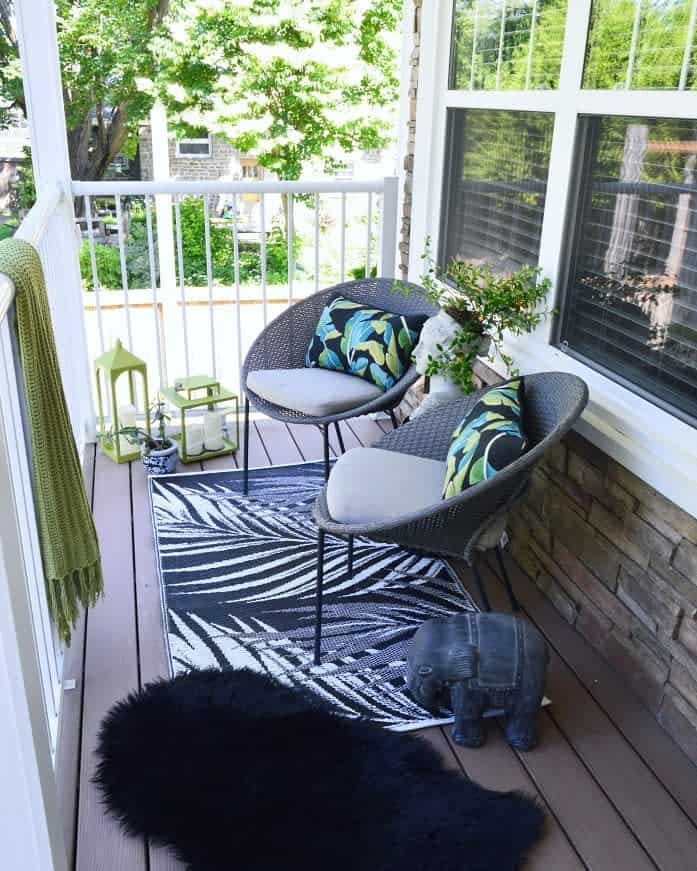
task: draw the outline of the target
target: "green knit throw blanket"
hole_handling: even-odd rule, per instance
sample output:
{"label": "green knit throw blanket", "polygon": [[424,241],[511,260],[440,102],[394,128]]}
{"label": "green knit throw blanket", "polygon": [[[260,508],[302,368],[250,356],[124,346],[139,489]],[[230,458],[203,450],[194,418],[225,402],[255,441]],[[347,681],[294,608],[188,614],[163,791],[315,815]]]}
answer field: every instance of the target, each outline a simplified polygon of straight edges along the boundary
{"label": "green knit throw blanket", "polygon": [[12,278],[16,291],[15,306],[19,348],[25,391],[27,414],[30,433],[34,496],[49,609],[61,639],[69,643],[81,606],[93,605],[103,591],[102,571],[97,537],[91,512],[87,500],[78,453],[74,441],[61,378],[46,288],[40,258],[31,244],[20,240],[11,239],[0,242],[0,271]]}

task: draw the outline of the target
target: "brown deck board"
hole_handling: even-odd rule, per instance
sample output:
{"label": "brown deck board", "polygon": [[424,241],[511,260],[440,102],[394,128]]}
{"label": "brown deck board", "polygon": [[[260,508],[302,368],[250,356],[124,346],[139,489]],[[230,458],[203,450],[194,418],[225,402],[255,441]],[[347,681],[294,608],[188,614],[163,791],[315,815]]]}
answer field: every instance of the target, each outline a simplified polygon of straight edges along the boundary
{"label": "brown deck board", "polygon": [[544,836],[530,856],[530,867],[558,871],[583,871],[586,867],[556,817],[553,808],[546,802],[514,752],[505,741],[498,724],[492,721],[488,725],[487,743],[481,748],[474,750],[459,746],[451,739],[449,726],[444,728],[450,747],[468,776],[485,787],[499,791],[517,790],[533,798],[544,808],[546,815]]}
{"label": "brown deck board", "polygon": [[[323,439],[322,434],[316,426],[304,424],[288,424],[287,428],[293,441],[304,460],[323,460],[324,455],[323,448]],[[330,438],[330,458],[336,457],[337,452]]]}
{"label": "brown deck board", "polygon": [[670,738],[619,675],[610,668],[595,650],[571,627],[560,617],[554,608],[529,579],[511,560],[507,560],[520,599],[528,613],[579,680],[655,774],[693,822],[697,826],[697,768]]}
{"label": "brown deck board", "polygon": [[[663,784],[634,749],[560,656],[554,646],[550,643],[550,662],[548,671],[547,692],[554,702],[545,715],[550,718],[623,818],[656,866],[664,871],[691,867],[697,855],[697,829],[676,803]],[[503,609],[506,605],[505,595],[496,575],[489,566],[483,566],[483,572],[492,596],[492,604]],[[521,603],[526,609],[526,600],[522,592],[523,582],[516,571],[516,591],[521,591]],[[668,736],[663,734],[661,742],[665,747],[671,743]],[[647,710],[636,713],[643,719],[651,716]],[[608,669],[606,664],[598,673],[602,674]]]}
{"label": "brown deck board", "polygon": [[364,416],[359,418],[353,418],[348,422],[348,426],[363,446],[370,446],[385,433],[378,424],[368,416]]}
{"label": "brown deck board", "polygon": [[301,462],[303,458],[286,424],[276,420],[265,420],[262,426],[258,427],[260,438],[268,455],[270,464],[277,466]]}
{"label": "brown deck board", "polygon": [[94,752],[101,720],[111,705],[137,687],[139,683],[133,568],[132,564],[131,509],[128,467],[117,465],[97,451],[95,467],[94,516],[101,547],[105,589],[104,596],[87,614],[84,680],[83,734],[78,817],[78,838],[76,864],[77,871],[104,871],[123,868],[129,871],[146,871],[146,852],[143,840],[124,837],[115,821],[104,814],[97,790],[91,779],[94,772]]}
{"label": "brown deck board", "polygon": [[[694,867],[693,827],[686,814],[697,811],[694,768],[610,669],[564,621],[526,578],[521,578],[516,568],[516,586],[525,609],[543,631],[554,650],[550,674],[551,709],[541,715],[541,745],[531,754],[517,754],[505,743],[499,725],[490,722],[487,745],[473,752],[454,745],[445,729],[434,728],[419,733],[437,750],[445,765],[497,790],[518,789],[538,799],[547,811],[546,835],[525,867],[531,871],[609,871],[614,869],[681,871]],[[83,871],[180,871],[183,867],[166,852],[122,836],[117,826],[105,818],[91,783],[95,734],[104,711],[133,687],[165,672],[167,667],[146,478],[140,465],[117,466],[98,454],[95,463],[95,515],[103,549],[107,592],[105,598],[87,615],[84,702],[82,717],[83,748],[78,799],[77,868]],[[250,467],[322,459],[322,438],[314,428],[261,420],[253,422],[250,432]],[[389,422],[361,418],[341,427],[347,448],[369,443],[392,429]],[[241,457],[227,456],[203,463],[205,471],[235,468]],[[490,577],[489,588],[497,607],[504,603],[502,587]],[[177,471],[196,472],[195,463]],[[63,771],[72,765],[65,756]],[[65,832],[70,831],[68,807]],[[473,585],[463,569],[467,587]]]}
{"label": "brown deck board", "polygon": [[[85,643],[85,613],[82,612],[73,631],[70,647],[64,653],[62,681],[75,680],[75,690],[64,691],[63,695],[56,752],[56,779],[59,805],[63,816],[64,839],[68,856],[68,867],[72,868],[75,862],[80,765],[84,651]],[[93,509],[95,445],[89,444],[85,449],[83,464],[85,487],[90,505]]]}

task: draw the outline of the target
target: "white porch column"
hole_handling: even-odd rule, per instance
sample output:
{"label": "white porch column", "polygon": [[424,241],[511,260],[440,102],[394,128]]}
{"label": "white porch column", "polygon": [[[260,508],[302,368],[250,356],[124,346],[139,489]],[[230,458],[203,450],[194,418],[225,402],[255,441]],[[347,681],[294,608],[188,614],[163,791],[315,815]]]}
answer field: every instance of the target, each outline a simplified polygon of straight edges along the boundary
{"label": "white porch column", "polygon": [[2,848],[2,867],[19,871],[67,871],[67,861],[53,769],[41,677],[34,642],[34,626],[27,593],[28,580],[20,531],[16,522],[17,512],[12,503],[12,484],[6,444],[5,410],[0,406],[0,492],[5,500],[0,515],[0,712],[0,844]]}
{"label": "white porch column", "polygon": [[[167,359],[166,351],[168,342],[180,347],[184,337],[180,334],[176,300],[177,281],[175,263],[175,254],[172,209],[172,196],[155,194],[155,207],[157,230],[157,251],[160,279],[163,333],[163,358]],[[150,119],[152,141],[153,181],[170,180],[169,145],[169,137],[166,110],[163,104],[157,101],[151,110]],[[171,379],[182,374],[178,371],[169,373]]]}
{"label": "white porch column", "polygon": [[57,42],[55,12],[52,0],[23,0],[14,6],[34,169],[38,195],[47,187],[57,184],[66,192],[61,208],[51,221],[41,252],[52,309],[52,315],[63,379],[76,442],[81,450],[85,440],[94,438],[94,417],[83,312],[77,241],[70,188],[71,180],[60,69]]}

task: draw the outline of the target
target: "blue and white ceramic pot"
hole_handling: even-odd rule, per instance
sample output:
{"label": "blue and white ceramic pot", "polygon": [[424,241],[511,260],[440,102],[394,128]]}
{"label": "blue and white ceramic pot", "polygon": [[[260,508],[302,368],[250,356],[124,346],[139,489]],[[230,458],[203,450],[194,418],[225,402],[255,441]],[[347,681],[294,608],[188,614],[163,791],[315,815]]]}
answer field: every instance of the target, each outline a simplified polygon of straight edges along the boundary
{"label": "blue and white ceramic pot", "polygon": [[176,443],[172,443],[167,447],[160,450],[156,450],[152,449],[148,450],[143,446],[141,450],[141,457],[143,465],[149,474],[154,475],[172,474],[176,469],[178,458],[178,451]]}

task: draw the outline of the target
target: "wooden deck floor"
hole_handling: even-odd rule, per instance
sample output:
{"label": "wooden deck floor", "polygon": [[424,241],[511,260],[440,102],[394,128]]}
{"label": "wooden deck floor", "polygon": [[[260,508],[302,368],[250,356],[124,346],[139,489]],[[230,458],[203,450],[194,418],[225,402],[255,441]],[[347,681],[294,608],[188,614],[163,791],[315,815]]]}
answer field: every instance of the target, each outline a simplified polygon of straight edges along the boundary
{"label": "wooden deck floor", "polygon": [[[473,752],[453,745],[447,729],[433,728],[420,733],[439,750],[446,765],[490,787],[502,790],[516,788],[536,797],[547,811],[547,832],[527,867],[533,871],[568,871],[572,869],[690,871],[697,869],[697,771],[618,677],[559,615],[521,571],[511,564],[519,597],[528,616],[546,636],[552,650],[548,690],[554,704],[540,715],[541,744],[532,754],[517,754],[504,742],[498,723],[491,722],[486,747]],[[102,547],[106,588],[105,598],[81,621],[70,654],[68,677],[76,678],[77,688],[66,695],[66,713],[60,744],[58,775],[65,816],[65,833],[72,852],[72,866],[80,871],[170,871],[182,868],[164,850],[122,836],[116,824],[104,816],[91,781],[96,734],[103,714],[115,700],[166,671],[158,585],[147,504],[146,479],[141,466],[117,466],[92,449],[87,462],[88,482]],[[318,431],[264,420],[252,426],[251,464],[261,466],[321,458],[321,441]],[[363,418],[342,427],[347,448],[370,443],[382,432],[379,424]],[[493,569],[486,567],[494,607],[507,608],[501,585]],[[206,469],[234,467],[234,458],[224,458],[204,464]]]}

